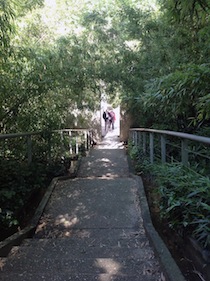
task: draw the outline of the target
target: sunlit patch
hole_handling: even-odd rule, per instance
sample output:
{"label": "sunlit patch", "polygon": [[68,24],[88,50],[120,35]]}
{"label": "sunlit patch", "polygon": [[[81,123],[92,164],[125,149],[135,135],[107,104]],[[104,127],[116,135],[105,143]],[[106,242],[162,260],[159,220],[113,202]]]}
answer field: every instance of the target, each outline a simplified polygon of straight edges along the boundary
{"label": "sunlit patch", "polygon": [[36,233],[39,233],[40,232],[45,228],[46,224],[47,223],[42,222],[44,223],[39,224],[36,229]]}
{"label": "sunlit patch", "polygon": [[47,227],[48,223],[50,224],[51,220],[51,219],[50,215],[43,215],[43,217],[41,219],[39,224],[36,229],[36,233],[38,233],[42,231]]}
{"label": "sunlit patch", "polygon": [[106,158],[102,158],[101,161],[108,163],[111,163],[110,159]]}
{"label": "sunlit patch", "polygon": [[[103,269],[104,273],[106,273],[106,280],[113,280],[110,278],[114,275],[116,275],[120,274],[121,264],[117,262],[110,258],[97,258],[95,262],[95,266],[99,267]],[[100,278],[101,281],[105,281],[105,276],[101,275]]]}
{"label": "sunlit patch", "polygon": [[80,195],[80,191],[76,190],[72,192],[68,194],[67,193],[67,198],[74,198],[79,196]]}
{"label": "sunlit patch", "polygon": [[6,262],[6,259],[4,258],[0,258],[0,270],[3,270],[3,268]]}
{"label": "sunlit patch", "polygon": [[65,237],[71,237],[72,236],[72,232],[70,231],[66,231],[64,234]]}
{"label": "sunlit patch", "polygon": [[55,222],[55,224],[56,226],[61,225],[62,225],[66,228],[69,228],[75,225],[79,222],[79,219],[78,218],[74,216],[75,217],[68,215],[70,214],[66,214],[64,215],[59,215]]}

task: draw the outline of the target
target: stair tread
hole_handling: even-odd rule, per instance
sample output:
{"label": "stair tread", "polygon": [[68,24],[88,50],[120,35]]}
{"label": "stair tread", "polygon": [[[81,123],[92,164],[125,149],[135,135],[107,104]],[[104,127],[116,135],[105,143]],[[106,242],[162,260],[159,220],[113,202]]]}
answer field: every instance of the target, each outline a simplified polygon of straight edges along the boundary
{"label": "stair tread", "polygon": [[48,272],[32,274],[26,272],[19,274],[18,274],[11,272],[8,274],[1,274],[0,277],[0,281],[50,281],[84,281],[157,281],[157,276],[153,276],[152,274],[144,275],[137,275],[133,274],[129,275],[129,274],[124,275],[120,274],[109,274],[105,273],[101,274],[70,274],[63,272],[62,273],[52,272],[46,271]]}
{"label": "stair tread", "polygon": [[105,257],[117,257],[121,256],[130,257],[134,256],[139,258],[144,257],[148,257],[154,255],[153,251],[150,246],[149,242],[146,238],[142,236],[143,229],[138,231],[126,230],[122,230],[118,229],[109,233],[105,230],[96,230],[95,236],[93,232],[92,232],[90,237],[86,237],[85,235],[89,235],[89,232],[83,230],[76,234],[81,236],[75,236],[67,238],[41,239],[28,239],[23,242],[20,247],[14,247],[11,252],[9,256],[29,256],[33,255],[35,257],[51,257],[53,253],[54,257],[82,257],[87,256],[98,257],[96,256]]}
{"label": "stair tread", "polygon": [[147,242],[143,242],[140,244],[129,244],[125,245],[121,242],[114,246],[110,246],[102,243],[98,245],[92,244],[89,245],[81,243],[82,244],[64,243],[55,243],[51,243],[43,244],[39,242],[36,246],[34,243],[34,247],[23,246],[19,247],[14,247],[11,251],[9,258],[13,259],[17,257],[25,258],[29,258],[32,256],[35,258],[49,258],[53,257],[62,259],[63,258],[98,257],[98,256],[106,258],[107,257],[124,257],[133,258],[133,257],[141,259],[149,258],[155,255],[153,251],[149,246],[148,248]]}
{"label": "stair tread", "polygon": [[36,259],[32,257],[31,259],[16,259],[6,264],[2,269],[1,273],[15,273],[20,276],[25,274],[32,275],[36,275],[37,273],[44,274],[47,272],[56,272],[58,275],[64,273],[69,275],[78,273],[82,274],[93,275],[101,274],[118,275],[126,276],[127,275],[138,275],[155,274],[159,271],[159,266],[157,262],[153,259],[147,260],[132,258],[123,259],[121,258],[96,258],[74,259],[43,259],[40,263],[40,259]]}
{"label": "stair tread", "polygon": [[27,243],[31,244],[37,241],[49,241],[49,243],[51,243],[50,241],[61,241],[61,243],[67,239],[69,239],[69,241],[79,241],[79,243],[90,243],[90,241],[96,241],[96,243],[107,243],[115,245],[119,240],[122,241],[127,241],[132,242],[130,241],[148,240],[146,236],[145,235],[145,229],[140,225],[139,225],[134,228],[90,228],[72,229],[67,232],[66,231],[66,236],[60,236],[54,235],[56,236],[50,236],[50,235],[46,237],[44,236],[39,237],[39,233],[37,231],[37,235],[32,239],[25,239],[24,243],[28,244]]}

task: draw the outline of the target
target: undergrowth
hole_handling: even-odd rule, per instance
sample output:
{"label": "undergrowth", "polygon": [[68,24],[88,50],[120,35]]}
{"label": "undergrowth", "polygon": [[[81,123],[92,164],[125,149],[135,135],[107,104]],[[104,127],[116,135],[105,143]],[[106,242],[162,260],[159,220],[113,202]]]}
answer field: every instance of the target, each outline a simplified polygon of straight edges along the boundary
{"label": "undergrowth", "polygon": [[[41,161],[33,163],[29,165],[24,161],[20,161],[12,159],[1,159],[0,162],[1,177],[0,180],[0,232],[9,230],[10,228],[19,227],[24,219],[21,211],[26,205],[31,203],[33,205],[33,202],[28,202],[31,200],[31,196],[42,189],[45,190],[54,176],[62,175],[60,174],[65,172],[65,163],[61,163],[61,161],[56,161],[49,163]],[[30,206],[31,209],[34,206]]]}
{"label": "undergrowth", "polygon": [[160,212],[160,219],[163,219],[168,222],[169,227],[180,233],[183,235],[192,236],[205,248],[210,248],[210,181],[209,177],[200,175],[194,171],[180,164],[173,163],[159,164],[150,164],[149,162],[137,148],[129,144],[129,155],[134,160],[136,173],[142,173],[154,181],[157,189],[159,201],[157,202]]}

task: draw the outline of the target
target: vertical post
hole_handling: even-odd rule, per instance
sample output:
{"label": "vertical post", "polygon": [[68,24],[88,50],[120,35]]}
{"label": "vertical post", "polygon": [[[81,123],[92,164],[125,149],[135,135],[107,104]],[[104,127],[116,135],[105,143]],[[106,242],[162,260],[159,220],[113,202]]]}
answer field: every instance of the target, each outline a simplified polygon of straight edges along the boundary
{"label": "vertical post", "polygon": [[161,162],[164,163],[166,162],[166,139],[165,135],[161,135]]}
{"label": "vertical post", "polygon": [[71,135],[71,130],[69,130],[69,151],[71,156],[73,152],[72,149]]}
{"label": "vertical post", "polygon": [[143,132],[143,152],[146,156],[146,134],[147,133]]}
{"label": "vertical post", "polygon": [[137,146],[137,131],[134,131],[134,145]]}
{"label": "vertical post", "polygon": [[86,134],[87,139],[86,140],[87,150],[89,150],[89,145],[90,147],[89,143],[89,139],[90,131],[87,131]]}
{"label": "vertical post", "polygon": [[91,130],[89,136],[89,142],[90,146],[93,146],[93,130]]}
{"label": "vertical post", "polygon": [[64,144],[64,140],[63,131],[60,131],[61,143],[61,148],[63,154],[65,151]]}
{"label": "vertical post", "polygon": [[150,134],[150,163],[153,164],[154,162],[154,133],[150,133],[149,136]]}
{"label": "vertical post", "polygon": [[28,164],[31,164],[32,160],[32,142],[31,135],[28,135],[27,138],[27,150],[28,160]]}
{"label": "vertical post", "polygon": [[182,139],[181,144],[181,161],[183,165],[187,166],[188,164],[188,141],[186,139]]}
{"label": "vertical post", "polygon": [[88,137],[88,133],[85,129],[84,133],[84,137],[85,141],[84,140],[85,144],[85,150],[88,150],[88,142],[87,141]]}
{"label": "vertical post", "polygon": [[133,145],[134,143],[134,131],[130,131],[130,138],[132,142]]}
{"label": "vertical post", "polygon": [[139,147],[141,144],[141,132],[139,130],[137,133],[138,138],[137,136],[137,143]]}
{"label": "vertical post", "polygon": [[76,152],[75,150],[77,156],[79,153],[79,149],[78,140],[78,136],[75,137],[76,145]]}

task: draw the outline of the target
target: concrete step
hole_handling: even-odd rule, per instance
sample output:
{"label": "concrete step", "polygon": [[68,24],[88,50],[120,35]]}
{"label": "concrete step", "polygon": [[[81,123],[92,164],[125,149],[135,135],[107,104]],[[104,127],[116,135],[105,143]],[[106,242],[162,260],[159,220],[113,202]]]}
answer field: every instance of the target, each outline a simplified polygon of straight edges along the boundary
{"label": "concrete step", "polygon": [[114,241],[106,240],[102,240],[98,241],[90,238],[83,240],[75,238],[71,239],[72,238],[62,238],[60,239],[49,239],[51,240],[43,239],[40,240],[36,239],[32,239],[26,242],[21,246],[13,247],[9,255],[9,259],[19,258],[31,258],[32,255],[36,259],[40,258],[41,261],[44,258],[49,258],[53,257],[54,259],[71,258],[84,258],[88,257],[95,258],[99,257],[104,258],[131,258],[146,259],[150,260],[154,257],[154,253],[148,244],[148,241],[143,239],[137,239],[133,240],[127,239],[119,239]]}
{"label": "concrete step", "polygon": [[127,157],[124,150],[115,148],[112,149],[112,145],[110,144],[108,148],[109,149],[102,149],[101,150],[99,145],[98,147],[99,149],[93,149],[90,154],[90,155],[82,159],[81,165],[77,175],[77,177],[85,178],[88,177],[96,177],[111,178],[115,178],[119,177],[121,178],[128,177],[129,175],[129,169],[127,161]]}
{"label": "concrete step", "polygon": [[133,275],[140,274],[144,274],[145,270],[149,272],[155,270],[156,263],[153,259],[149,260],[138,259],[132,258],[119,258],[121,257],[113,258],[89,258],[87,257],[82,259],[82,258],[56,258],[53,257],[49,258],[37,259],[32,255],[30,259],[29,257],[24,258],[8,259],[6,263],[2,268],[1,272],[11,272],[15,273],[20,274],[24,272],[31,273],[50,271],[56,271],[72,273],[93,274],[103,274],[101,273],[118,274],[118,273],[125,274]]}
{"label": "concrete step", "polygon": [[117,280],[126,281],[153,281],[157,281],[161,274],[159,270],[159,265],[149,244],[147,239],[141,238],[141,233],[130,230],[115,230],[111,233],[107,234],[107,230],[95,230],[95,236],[87,237],[80,237],[49,239],[28,239],[23,242],[21,246],[14,247],[7,258],[2,259],[0,275],[0,280],[9,281],[26,281],[47,280],[54,281],[61,280],[63,281],[68,280],[93,281],[91,280],[106,281]]}
{"label": "concrete step", "polygon": [[[79,275],[86,276],[90,276],[90,279],[85,280],[99,280],[94,278],[99,275],[105,275],[110,278],[110,276],[116,276],[116,279],[117,280],[121,280],[117,277],[136,276],[148,276],[156,275],[157,279],[158,266],[156,260],[147,260],[127,258],[128,259],[116,258],[96,258],[74,259],[60,258],[56,259],[54,258],[46,259],[48,258],[37,259],[33,256],[25,258],[8,259],[6,265],[2,267],[0,276],[1,280],[8,281],[17,280],[19,279],[11,279],[16,276],[22,277],[21,281],[26,280],[39,280],[32,277],[39,275],[40,280],[76,280],[74,279],[62,279],[63,275],[70,277]],[[55,277],[56,275],[58,279],[49,279],[48,274]],[[107,279],[110,280],[115,280],[115,279]]]}
{"label": "concrete step", "polygon": [[25,239],[21,245],[32,245],[38,241],[44,241],[47,243],[51,243],[51,241],[64,241],[68,240],[70,244],[71,243],[84,243],[96,245],[105,244],[105,245],[114,246],[118,245],[119,243],[124,246],[127,245],[130,247],[135,247],[141,245],[142,242],[149,241],[145,234],[145,230],[142,225],[135,229],[131,228],[100,228],[88,229],[90,228],[84,229],[72,229],[66,237],[57,237],[57,236],[49,238],[37,238],[35,235],[33,239]]}
{"label": "concrete step", "polygon": [[20,274],[12,273],[14,272],[6,273],[1,273],[0,271],[0,281],[155,281],[160,280],[162,279],[158,279],[154,276],[150,275],[133,275],[110,274],[106,273],[102,274],[95,274],[91,275],[85,274],[69,274],[65,272],[46,271],[42,273],[38,272],[35,275],[33,272],[33,274],[25,272]]}
{"label": "concrete step", "polygon": [[58,183],[53,193],[37,228],[36,235],[37,238],[42,238],[65,237],[74,229],[92,229],[96,228],[100,229],[105,228],[109,229],[113,228],[135,228],[139,226],[141,222],[140,211],[137,193],[137,185],[135,180],[131,178],[126,178],[122,179],[76,179]]}

